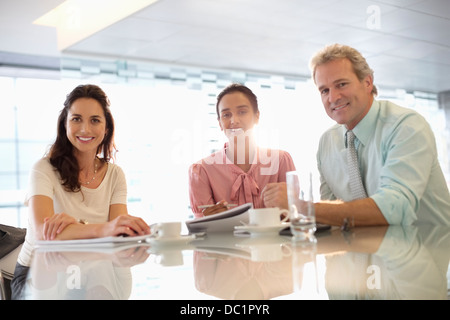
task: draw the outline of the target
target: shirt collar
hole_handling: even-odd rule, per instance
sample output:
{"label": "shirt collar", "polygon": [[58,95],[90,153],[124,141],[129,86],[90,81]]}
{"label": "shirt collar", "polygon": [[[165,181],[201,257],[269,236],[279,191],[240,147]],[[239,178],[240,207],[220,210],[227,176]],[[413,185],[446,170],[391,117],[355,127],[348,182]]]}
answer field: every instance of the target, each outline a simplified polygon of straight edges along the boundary
{"label": "shirt collar", "polygon": [[364,145],[366,145],[371,135],[375,131],[376,125],[376,120],[378,116],[380,107],[379,102],[374,99],[370,109],[363,119],[355,126],[352,130],[359,141]]}

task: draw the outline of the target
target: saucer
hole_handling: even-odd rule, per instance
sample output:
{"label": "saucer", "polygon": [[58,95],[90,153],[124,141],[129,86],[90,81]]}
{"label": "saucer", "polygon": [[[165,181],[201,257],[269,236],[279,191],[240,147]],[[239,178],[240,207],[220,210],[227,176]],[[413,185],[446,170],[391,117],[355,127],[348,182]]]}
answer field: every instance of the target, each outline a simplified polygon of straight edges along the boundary
{"label": "saucer", "polygon": [[287,227],[290,226],[290,222],[285,222],[287,223],[276,224],[278,225],[266,226],[244,225],[240,226],[236,226],[234,227],[235,231],[243,232],[247,232],[253,235],[277,234],[278,234],[278,232]]}
{"label": "saucer", "polygon": [[146,242],[156,246],[166,246],[181,245],[186,244],[192,240],[196,239],[195,235],[181,235],[183,236],[175,237],[150,237],[146,239]]}

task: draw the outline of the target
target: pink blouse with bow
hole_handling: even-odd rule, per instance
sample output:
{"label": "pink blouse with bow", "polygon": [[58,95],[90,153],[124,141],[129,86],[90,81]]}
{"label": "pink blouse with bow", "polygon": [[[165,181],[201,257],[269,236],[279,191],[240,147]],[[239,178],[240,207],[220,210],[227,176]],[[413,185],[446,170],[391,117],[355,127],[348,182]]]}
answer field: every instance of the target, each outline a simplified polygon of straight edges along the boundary
{"label": "pink blouse with bow", "polygon": [[189,170],[189,192],[191,208],[196,218],[203,217],[202,210],[197,207],[201,205],[214,204],[221,200],[225,200],[230,204],[241,205],[247,203],[253,203],[254,208],[260,208],[265,207],[261,198],[261,192],[268,183],[282,182],[286,182],[286,172],[296,170],[293,161],[288,152],[281,150],[258,148],[256,160],[247,173],[227,159],[225,152],[226,147],[192,165]]}

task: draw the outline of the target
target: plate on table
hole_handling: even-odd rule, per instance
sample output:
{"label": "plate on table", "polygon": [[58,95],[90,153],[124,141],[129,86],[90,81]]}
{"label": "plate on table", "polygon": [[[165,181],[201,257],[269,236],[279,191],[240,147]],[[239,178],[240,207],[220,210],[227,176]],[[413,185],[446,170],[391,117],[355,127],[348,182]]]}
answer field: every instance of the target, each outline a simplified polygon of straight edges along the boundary
{"label": "plate on table", "polygon": [[289,224],[291,223],[287,222],[286,223],[276,224],[278,225],[266,226],[244,225],[240,226],[236,226],[234,227],[235,231],[240,233],[242,232],[249,233],[252,235],[260,235],[273,234],[277,234],[283,229],[291,225]]}
{"label": "plate on table", "polygon": [[146,242],[150,243],[151,245],[160,246],[167,246],[184,245],[197,238],[196,237],[195,235],[181,235],[183,236],[166,238],[164,236],[163,238],[157,237],[150,237],[146,239]]}

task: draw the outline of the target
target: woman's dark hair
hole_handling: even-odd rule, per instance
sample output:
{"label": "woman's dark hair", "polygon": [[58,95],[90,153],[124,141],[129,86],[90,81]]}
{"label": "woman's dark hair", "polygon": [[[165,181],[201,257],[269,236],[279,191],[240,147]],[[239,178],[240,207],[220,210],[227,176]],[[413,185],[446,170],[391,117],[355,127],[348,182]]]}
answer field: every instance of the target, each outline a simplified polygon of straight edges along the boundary
{"label": "woman's dark hair", "polygon": [[236,92],[240,92],[246,96],[249,100],[252,106],[254,113],[260,112],[259,111],[258,104],[256,95],[247,87],[244,85],[237,83],[233,83],[228,86],[221,91],[217,97],[216,110],[218,118],[218,120],[220,119],[219,106],[219,104],[221,100],[225,95]]}
{"label": "woman's dark hair", "polygon": [[56,169],[59,172],[62,184],[67,191],[78,192],[81,188],[79,180],[79,165],[73,153],[73,146],[67,137],[66,122],[70,108],[77,99],[84,98],[92,98],[99,102],[103,110],[106,121],[106,133],[102,143],[98,146],[97,155],[101,161],[108,162],[114,158],[114,154],[116,150],[114,140],[114,120],[109,108],[110,103],[108,98],[102,89],[95,85],[88,84],[77,86],[72,92],[68,94],[64,103],[64,107],[60,112],[57,124],[57,137],[49,152],[49,156],[50,162]]}

